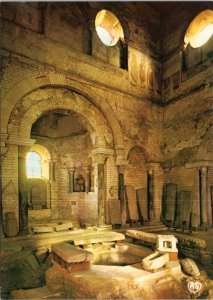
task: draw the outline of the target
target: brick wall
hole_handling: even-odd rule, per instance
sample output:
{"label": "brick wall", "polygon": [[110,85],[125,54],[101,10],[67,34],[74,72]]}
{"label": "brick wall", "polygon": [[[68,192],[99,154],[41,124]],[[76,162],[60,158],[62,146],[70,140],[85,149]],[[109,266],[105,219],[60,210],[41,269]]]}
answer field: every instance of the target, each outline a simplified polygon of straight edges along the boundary
{"label": "brick wall", "polygon": [[18,211],[19,206],[18,193],[19,193],[18,184],[18,146],[14,145],[10,145],[9,144],[8,149],[6,156],[2,164],[2,198],[3,214],[3,218],[5,218],[5,213],[10,211],[15,213],[17,220],[17,225],[19,221],[19,209]]}
{"label": "brick wall", "polygon": [[130,150],[128,157],[128,164],[126,167],[124,175],[124,184],[127,185],[131,185],[136,189],[147,188],[147,170],[145,162],[144,154],[142,148],[138,147],[135,147]]}

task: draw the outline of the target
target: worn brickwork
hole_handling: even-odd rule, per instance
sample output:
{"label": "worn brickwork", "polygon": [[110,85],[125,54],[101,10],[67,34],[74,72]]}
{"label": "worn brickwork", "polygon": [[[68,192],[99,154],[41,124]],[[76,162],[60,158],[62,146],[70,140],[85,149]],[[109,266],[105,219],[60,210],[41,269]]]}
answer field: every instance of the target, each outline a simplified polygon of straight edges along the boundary
{"label": "worn brickwork", "polygon": [[144,154],[143,149],[138,147],[135,147],[130,150],[128,157],[128,164],[125,170],[124,177],[124,181],[126,185],[132,185],[136,189],[147,188],[147,169],[145,163],[145,158]]}
{"label": "worn brickwork", "polygon": [[[55,179],[50,179],[51,207],[51,219],[58,220],[71,219],[81,223],[87,222],[95,223],[97,219],[97,164],[93,152],[106,155],[105,168],[105,178],[106,220],[107,218],[107,200],[118,199],[118,165],[126,165],[124,177],[126,184],[132,184],[136,190],[147,186],[148,162],[160,163],[154,170],[154,193],[156,218],[160,219],[163,184],[174,183],[178,185],[178,190],[186,189],[193,192],[194,205],[193,210],[199,213],[199,183],[198,168],[187,168],[186,164],[212,160],[211,139],[212,110],[211,63],[213,38],[201,49],[193,51],[189,46],[183,52],[183,41],[184,33],[191,20],[205,5],[181,10],[181,19],[174,22],[171,15],[162,19],[159,12],[146,3],[121,5],[107,3],[107,8],[117,15],[124,29],[124,33],[128,46],[128,66],[124,70],[120,66],[120,45],[109,49],[101,43],[94,28],[94,21],[96,13],[103,8],[101,3],[49,3],[44,5],[37,3],[3,3],[2,8],[2,53],[1,126],[2,131],[3,213],[7,211],[15,211],[18,221],[18,145],[23,145],[30,149],[34,143],[42,145],[50,151],[50,162],[55,162]],[[32,125],[44,114],[57,109],[73,111],[81,118],[87,134],[66,139],[42,139],[31,134]],[[83,166],[89,162],[94,172],[94,190],[88,193],[69,193],[69,169],[74,166]],[[210,212],[211,204],[210,188],[213,184],[212,168],[208,168],[208,207]],[[143,9],[143,19],[137,15],[138,5]]]}

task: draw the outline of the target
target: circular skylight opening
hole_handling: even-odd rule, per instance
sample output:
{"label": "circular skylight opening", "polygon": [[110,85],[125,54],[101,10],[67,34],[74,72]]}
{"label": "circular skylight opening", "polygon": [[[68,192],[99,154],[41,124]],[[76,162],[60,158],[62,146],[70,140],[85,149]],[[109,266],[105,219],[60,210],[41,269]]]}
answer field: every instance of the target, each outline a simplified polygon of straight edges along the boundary
{"label": "circular skylight opening", "polygon": [[118,19],[114,14],[109,11],[105,10],[100,10],[96,16],[95,23],[96,31],[101,41],[107,46],[112,46],[116,45],[120,38],[122,41],[124,38],[123,28],[122,27],[119,20]]}
{"label": "circular skylight opening", "polygon": [[112,42],[112,38],[109,32],[104,28],[100,26],[97,26],[96,29],[98,35],[101,40],[105,45],[110,46]]}
{"label": "circular skylight opening", "polygon": [[196,48],[200,47],[206,43],[211,37],[213,34],[213,11],[208,9],[198,14],[193,20],[187,30],[184,39],[185,48],[190,43],[191,47]]}

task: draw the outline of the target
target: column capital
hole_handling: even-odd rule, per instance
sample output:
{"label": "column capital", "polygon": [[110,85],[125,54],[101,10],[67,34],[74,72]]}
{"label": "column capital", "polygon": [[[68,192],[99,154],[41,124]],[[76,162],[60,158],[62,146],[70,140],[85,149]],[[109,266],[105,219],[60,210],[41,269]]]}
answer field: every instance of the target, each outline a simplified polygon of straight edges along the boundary
{"label": "column capital", "polygon": [[90,172],[91,168],[91,166],[87,165],[85,165],[84,167],[83,165],[83,169],[85,172],[86,173]]}
{"label": "column capital", "polygon": [[122,173],[122,175],[125,171],[127,164],[120,164],[122,165],[118,165],[118,169],[119,173]]}
{"label": "column capital", "polygon": [[101,154],[108,155],[106,156],[111,155],[115,154],[114,153],[114,150],[111,148],[101,147],[97,147],[93,149],[92,152],[93,155]]}
{"label": "column capital", "polygon": [[69,167],[68,170],[69,173],[74,173],[74,172],[76,168],[74,167]]}
{"label": "column capital", "polygon": [[111,148],[103,148],[97,147],[99,148],[96,148],[92,150],[92,154],[94,157],[96,163],[98,163],[103,164],[108,156],[114,154],[114,150]]}
{"label": "column capital", "polygon": [[156,170],[160,167],[160,163],[158,162],[150,162],[146,163],[146,165],[148,172],[152,172],[149,174],[153,174],[151,173]]}
{"label": "column capital", "polygon": [[97,153],[97,155],[96,153],[94,157],[95,163],[100,164],[104,164],[105,160],[107,159],[108,155],[101,153]]}
{"label": "column capital", "polygon": [[31,147],[29,146],[23,145],[19,145],[18,148],[18,157],[21,158],[26,159],[26,156],[29,151]]}
{"label": "column capital", "polygon": [[198,169],[200,170],[202,175],[206,175],[208,167],[207,166],[203,166]]}

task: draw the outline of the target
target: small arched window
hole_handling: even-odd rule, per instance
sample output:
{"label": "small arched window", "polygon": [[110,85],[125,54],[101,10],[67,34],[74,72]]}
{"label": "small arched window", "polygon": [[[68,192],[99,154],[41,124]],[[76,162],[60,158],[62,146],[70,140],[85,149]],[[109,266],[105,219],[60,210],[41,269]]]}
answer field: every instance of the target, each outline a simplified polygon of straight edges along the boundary
{"label": "small arched window", "polygon": [[26,163],[27,169],[27,177],[41,177],[42,173],[41,164],[41,156],[36,152],[29,152],[27,155]]}

